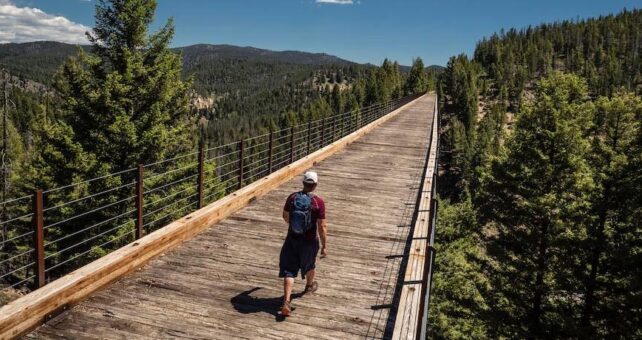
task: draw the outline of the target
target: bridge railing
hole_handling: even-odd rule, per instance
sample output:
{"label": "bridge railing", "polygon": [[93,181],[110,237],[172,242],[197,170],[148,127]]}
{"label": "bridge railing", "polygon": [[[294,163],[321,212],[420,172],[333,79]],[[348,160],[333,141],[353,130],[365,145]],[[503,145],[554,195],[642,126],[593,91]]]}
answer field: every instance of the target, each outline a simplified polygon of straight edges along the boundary
{"label": "bridge railing", "polygon": [[334,115],[223,145],[207,148],[201,147],[193,152],[114,173],[102,174],[94,178],[47,190],[34,190],[33,194],[0,203],[1,210],[0,221],[0,288],[36,289],[143,236],[175,220],[209,204],[344,137],[417,98],[419,94],[369,106],[358,110]]}
{"label": "bridge railing", "polygon": [[436,99],[435,101],[429,137],[426,161],[422,180],[419,188],[417,204],[415,210],[414,224],[408,237],[410,242],[409,253],[404,255],[406,265],[400,272],[401,277],[394,325],[391,336],[393,340],[404,339],[426,339],[428,328],[428,315],[435,258],[434,242],[438,208],[437,193],[437,184],[440,143],[440,119]]}
{"label": "bridge railing", "polygon": [[430,210],[428,234],[427,257],[424,262],[424,266],[422,274],[422,283],[418,316],[416,329],[418,330],[416,339],[420,340],[427,339],[428,329],[428,320],[430,299],[436,252],[434,246],[436,226],[437,226],[438,207],[437,192],[437,182],[439,165],[441,121],[438,106],[438,100],[435,100],[434,111],[437,136],[433,136],[435,130],[431,130],[431,142],[436,137],[436,146],[435,155],[436,155],[432,177]]}

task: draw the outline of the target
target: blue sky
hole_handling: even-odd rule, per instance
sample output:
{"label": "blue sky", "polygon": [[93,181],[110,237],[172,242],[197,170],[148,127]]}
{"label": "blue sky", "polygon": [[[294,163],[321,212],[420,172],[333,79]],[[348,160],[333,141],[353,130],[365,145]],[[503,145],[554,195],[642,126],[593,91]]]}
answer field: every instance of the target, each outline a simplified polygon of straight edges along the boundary
{"label": "blue sky", "polygon": [[[642,0],[541,0],[537,1],[515,0],[476,1],[470,0],[283,0],[158,0],[157,25],[173,16],[176,23],[175,47],[198,43],[229,44],[280,50],[295,50],[330,53],[349,60],[379,64],[386,57],[407,65],[418,55],[427,64],[445,64],[450,56],[463,52],[471,54],[478,40],[503,28],[524,27],[557,20],[582,18],[620,12],[623,8],[642,8]],[[0,20],[8,15],[28,15],[19,10],[26,7],[40,9],[37,15],[51,18],[59,16],[68,19],[63,33],[53,35],[52,39],[74,41],[85,26],[93,26],[94,0],[0,0],[0,8],[12,6],[18,9],[0,14]],[[42,39],[51,33],[35,33],[31,36],[20,37],[20,33],[4,32],[0,24],[0,42]],[[348,4],[319,3],[319,1],[352,2]],[[26,24],[37,26],[37,19],[30,20]],[[47,32],[56,32],[50,27]]]}

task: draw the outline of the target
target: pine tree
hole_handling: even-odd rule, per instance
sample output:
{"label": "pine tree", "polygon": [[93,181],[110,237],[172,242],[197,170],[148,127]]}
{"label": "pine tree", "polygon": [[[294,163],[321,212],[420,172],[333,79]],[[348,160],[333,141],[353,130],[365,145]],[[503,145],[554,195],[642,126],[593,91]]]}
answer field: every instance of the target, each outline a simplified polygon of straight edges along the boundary
{"label": "pine tree", "polygon": [[344,106],[344,100],[342,92],[340,88],[340,85],[336,84],[335,84],[334,88],[333,88],[331,97],[332,101],[331,100],[332,104],[334,111],[334,112],[338,114],[343,112]]}
{"label": "pine tree", "polygon": [[[171,21],[154,34],[148,35],[147,30],[153,19],[156,4],[155,0],[100,0],[96,6],[96,26],[89,36],[92,46],[92,53],[86,53],[81,49],[76,57],[69,59],[60,69],[55,83],[62,105],[59,119],[37,126],[34,138],[34,151],[23,184],[25,191],[34,188],[50,189],[133,168],[138,164],[150,163],[195,149],[197,138],[190,131],[196,131],[196,120],[188,116],[188,92],[191,84],[181,80],[181,57],[168,48],[174,29]],[[126,214],[122,217],[49,245],[50,263],[56,263],[77,253],[90,252],[85,256],[49,272],[53,276],[64,273],[68,268],[104,255],[106,249],[92,246],[114,238],[121,241],[110,244],[112,248],[129,241],[117,236],[132,232],[133,223]],[[75,224],[90,226],[131,209],[132,201],[122,200],[131,193],[124,189],[83,201],[83,205],[71,205],[48,212],[48,222],[53,223],[95,208],[95,213],[81,215],[73,220]],[[90,184],[77,185],[47,195],[48,205],[53,206],[134,181],[135,172],[129,171],[117,176],[109,176]],[[49,237],[65,234],[67,226],[49,229]],[[64,253],[55,253],[56,249],[71,249]],[[154,186],[161,178],[145,184]],[[92,238],[99,243],[81,242]],[[106,205],[110,209],[96,209]]]}
{"label": "pine tree", "polygon": [[413,60],[413,64],[409,73],[408,78],[406,82],[404,91],[406,95],[424,92],[428,90],[428,83],[424,64],[421,58],[419,57]]}
{"label": "pine tree", "polygon": [[[641,129],[642,107],[642,99],[631,93],[618,93],[610,98],[604,97],[597,99],[597,109],[589,159],[596,183],[596,188],[592,200],[594,219],[589,228],[589,239],[587,243],[586,259],[588,276],[585,280],[586,284],[581,322],[587,336],[595,337],[614,336],[635,337],[633,324],[636,317],[630,313],[637,308],[628,295],[640,289],[633,278],[642,276],[640,268],[625,259],[635,259],[636,248],[634,239],[636,231],[635,209],[641,205],[630,199],[639,194],[640,186],[632,179],[640,177],[641,169],[633,166],[641,150],[637,139]],[[618,314],[619,318],[605,318],[605,316]]]}
{"label": "pine tree", "polygon": [[187,115],[189,82],[181,81],[181,56],[168,49],[175,29],[171,20],[156,33],[148,35],[148,28],[152,21],[156,7],[156,0],[101,0],[96,7],[96,26],[88,36],[92,44],[92,54],[82,52],[64,65],[57,80],[56,86],[64,103],[65,119],[61,124],[68,124],[74,133],[74,140],[81,145],[83,151],[93,154],[99,164],[108,164],[112,172],[133,167],[139,163],[149,163],[194,148],[194,141],[188,132],[192,123]]}
{"label": "pine tree", "polygon": [[483,269],[483,259],[481,238],[473,205],[468,197],[463,199],[461,203],[453,204],[447,201],[440,201],[439,208],[439,219],[435,239],[439,240],[436,244],[436,252],[433,285],[431,295],[429,325],[430,338],[442,339],[440,338],[455,339],[463,338],[472,339],[489,339],[491,326],[487,316],[491,311],[486,300],[487,293],[490,288],[490,281],[486,276]]}
{"label": "pine tree", "polygon": [[446,134],[448,143],[444,144],[444,149],[450,151],[450,157],[445,161],[453,164],[448,170],[449,183],[457,189],[452,191],[456,196],[464,190],[468,190],[471,181],[475,175],[473,171],[477,165],[472,164],[475,151],[473,149],[476,143],[478,107],[478,81],[480,73],[478,64],[469,60],[464,54],[450,59],[446,69],[442,75],[444,110],[453,113],[453,117],[449,119],[448,128]]}
{"label": "pine tree", "polygon": [[383,93],[382,89],[383,85],[378,80],[377,71],[371,68],[368,72],[367,77],[365,81],[364,102],[364,106],[371,105],[383,101]]}
{"label": "pine tree", "polygon": [[594,107],[588,100],[586,83],[577,76],[555,73],[539,83],[534,100],[525,104],[518,120],[514,133],[508,142],[505,156],[493,162],[490,174],[483,181],[482,211],[486,220],[494,230],[488,248],[495,271],[490,276],[494,283],[497,316],[505,320],[499,333],[509,337],[545,337],[566,332],[574,327],[573,317],[579,314],[579,305],[573,300],[576,294],[572,288],[579,285],[575,273],[580,260],[574,250],[581,243],[586,232],[585,225],[590,206],[589,198],[594,186],[591,170],[585,158],[589,149],[587,130],[593,117]]}

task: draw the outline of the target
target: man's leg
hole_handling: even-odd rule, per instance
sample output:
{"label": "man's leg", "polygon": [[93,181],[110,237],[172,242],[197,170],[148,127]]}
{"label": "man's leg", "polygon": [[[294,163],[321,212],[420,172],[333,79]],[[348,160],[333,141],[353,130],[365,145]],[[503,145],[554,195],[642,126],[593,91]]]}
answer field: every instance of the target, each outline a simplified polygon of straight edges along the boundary
{"label": "man's leg", "polygon": [[290,304],[291,300],[291,294],[294,282],[294,278],[292,277],[286,276],[284,279],[284,297],[283,304],[281,308],[281,314],[283,317],[287,317],[291,315],[290,314],[292,310],[292,308]]}
{"label": "man's leg", "polygon": [[308,271],[305,276],[306,276],[306,286],[310,286],[314,282],[315,274],[315,269],[312,269]]}
{"label": "man's leg", "polygon": [[291,300],[291,294],[293,287],[294,282],[294,278],[292,277],[285,277],[284,280],[284,299],[286,302],[290,302]]}
{"label": "man's leg", "polygon": [[318,286],[315,280],[316,259],[319,249],[319,244],[318,240],[313,243],[309,245],[304,253],[304,257],[302,260],[302,269],[308,270],[305,273],[306,283],[306,287],[304,293],[313,293],[317,290]]}

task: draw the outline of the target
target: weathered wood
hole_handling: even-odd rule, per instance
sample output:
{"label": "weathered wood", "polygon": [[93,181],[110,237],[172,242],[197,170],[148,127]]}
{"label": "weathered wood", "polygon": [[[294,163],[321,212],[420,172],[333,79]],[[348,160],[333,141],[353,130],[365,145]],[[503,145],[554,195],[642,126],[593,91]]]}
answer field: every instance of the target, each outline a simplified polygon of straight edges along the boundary
{"label": "weathered wood", "polygon": [[[422,190],[419,201],[413,235],[410,244],[410,248],[398,305],[392,336],[392,340],[405,339],[416,339],[419,332],[418,321],[421,316],[420,309],[423,305],[422,296],[425,263],[429,258],[428,246],[430,246],[431,230],[429,230],[430,220],[432,216],[431,212],[433,208],[432,202],[433,198],[431,191],[435,177],[435,166],[438,156],[438,143],[439,135],[438,130],[437,115],[432,115],[432,139],[430,143],[430,153],[425,161],[426,170],[422,182]],[[437,110],[435,106],[430,110]]]}
{"label": "weathered wood", "polygon": [[[403,117],[403,128],[395,127],[398,143],[423,145],[426,126],[410,121],[420,118],[427,119],[426,114],[412,111],[413,104],[409,104],[408,115],[397,115],[405,109],[398,110],[331,144],[251,184],[232,194],[174,222],[42,288],[3,307],[0,311],[0,339],[16,337],[37,326],[44,315],[63,305],[73,305],[161,254],[173,249],[202,231],[207,230],[202,236],[175,250],[179,255],[185,251],[192,251],[168,272],[155,267],[157,263],[162,266],[164,257],[156,259],[149,270],[163,277],[172,277],[175,281],[187,279],[171,275],[179,269],[190,266],[194,252],[200,254],[212,252],[212,262],[218,257],[242,258],[237,252],[235,257],[230,251],[241,250],[249,262],[265,256],[256,252],[259,240],[252,241],[251,247],[239,248],[246,239],[235,239],[236,235],[229,224],[221,221],[235,212],[253,202],[248,211],[259,205],[268,210],[255,214],[261,217],[279,215],[285,191],[294,191],[301,181],[292,178],[341,150],[381,125],[396,117]],[[399,192],[404,193],[412,186],[412,176],[394,172],[398,169],[392,164],[385,163],[390,154],[367,154],[360,151],[350,153],[350,157],[338,153],[332,163],[362,165],[376,161],[381,164],[378,170],[369,171],[367,177],[360,177],[364,185],[370,182],[380,172],[390,180],[399,181],[396,194],[390,193],[382,199],[390,203],[388,209],[404,206],[399,201]],[[208,278],[199,280],[210,283],[208,291],[217,292],[217,286],[244,287],[254,273],[250,272],[236,277],[234,283],[217,279],[224,267],[214,266],[209,269],[202,267],[194,268],[192,276]],[[86,329],[110,329],[109,325],[82,325],[66,319],[57,323],[60,327],[52,334],[92,334]],[[400,160],[407,169],[416,172],[417,159],[421,149],[408,148]],[[179,314],[172,314],[173,307],[165,306],[164,310],[178,319],[185,329],[175,330],[189,333],[195,324],[205,322],[202,318],[189,319]],[[147,299],[153,300],[154,296],[137,295],[146,292],[145,284],[137,289],[124,291],[137,302]],[[346,184],[345,179],[329,176],[324,179],[337,193]],[[232,313],[238,318],[224,321],[247,330],[247,317],[242,313]],[[342,271],[341,262],[331,257],[322,262],[337,273]],[[279,225],[272,237],[283,236],[283,222],[272,221],[272,226]],[[274,274],[260,282],[273,284],[276,270],[273,262],[271,267]],[[72,315],[83,312],[83,303],[68,312]],[[324,282],[325,287],[340,290],[342,286]],[[50,324],[37,333],[36,337],[44,337]],[[211,314],[211,323],[220,324],[216,314]],[[366,198],[359,198],[355,204],[367,205]],[[225,334],[230,337],[240,336],[237,331]],[[254,338],[261,336],[261,332],[244,336]],[[405,141],[399,137],[413,135],[413,139]],[[356,324],[368,324],[365,316]],[[269,193],[273,195],[264,200],[256,200]],[[202,308],[207,308],[209,301],[201,301]],[[278,244],[273,242],[271,249],[277,252]],[[334,203],[328,202],[328,209],[335,209]],[[201,238],[209,240],[206,244],[198,243]],[[158,326],[157,321],[149,318],[148,322]],[[390,222],[391,231],[396,231],[395,224]],[[282,323],[290,330],[292,323]],[[106,295],[118,287],[105,290]],[[414,128],[415,132],[411,134],[406,128]],[[220,221],[218,228],[209,228]],[[358,275],[346,275],[356,280]],[[426,96],[417,101],[430,100]],[[381,133],[382,138],[389,138],[385,133]],[[380,149],[379,145],[373,144],[373,148]],[[200,244],[197,249],[191,247],[195,244]],[[365,292],[363,297],[357,300],[367,299]],[[260,328],[264,333],[269,328]],[[341,280],[345,286],[349,281]],[[287,185],[278,187],[289,180]],[[316,336],[315,332],[306,336]],[[376,280],[371,284],[380,284]],[[140,311],[132,310],[136,315]],[[215,333],[209,337],[218,337]],[[330,334],[338,333],[327,330]],[[279,257],[272,253],[271,257]]]}

